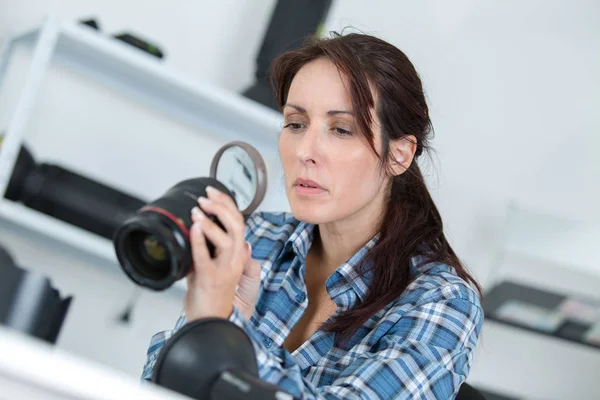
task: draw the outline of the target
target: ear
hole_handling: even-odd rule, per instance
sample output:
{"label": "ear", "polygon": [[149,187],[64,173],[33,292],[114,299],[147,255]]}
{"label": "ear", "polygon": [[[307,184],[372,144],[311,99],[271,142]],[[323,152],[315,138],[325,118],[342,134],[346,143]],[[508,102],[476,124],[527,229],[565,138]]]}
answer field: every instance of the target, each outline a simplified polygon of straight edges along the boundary
{"label": "ear", "polygon": [[408,135],[400,139],[395,140],[390,143],[390,154],[391,158],[390,163],[391,170],[394,176],[400,175],[408,169],[413,161],[417,146],[417,138],[413,135]]}

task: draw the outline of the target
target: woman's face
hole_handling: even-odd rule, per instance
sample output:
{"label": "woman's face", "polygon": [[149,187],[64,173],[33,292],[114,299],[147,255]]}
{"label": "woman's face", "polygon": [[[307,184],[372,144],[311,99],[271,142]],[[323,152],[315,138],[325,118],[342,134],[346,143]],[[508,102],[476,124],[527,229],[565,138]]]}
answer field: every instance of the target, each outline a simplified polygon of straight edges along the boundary
{"label": "woman's face", "polygon": [[[279,151],[284,171],[286,192],[292,212],[297,219],[314,224],[330,223],[354,217],[378,218],[385,202],[384,189],[386,185],[386,175],[380,167],[378,158],[361,134],[357,132],[347,80],[329,60],[323,58],[311,62],[302,67],[293,79],[284,108],[284,126],[279,139]],[[381,145],[379,122],[376,115],[372,110],[374,140],[375,148],[379,149]]]}

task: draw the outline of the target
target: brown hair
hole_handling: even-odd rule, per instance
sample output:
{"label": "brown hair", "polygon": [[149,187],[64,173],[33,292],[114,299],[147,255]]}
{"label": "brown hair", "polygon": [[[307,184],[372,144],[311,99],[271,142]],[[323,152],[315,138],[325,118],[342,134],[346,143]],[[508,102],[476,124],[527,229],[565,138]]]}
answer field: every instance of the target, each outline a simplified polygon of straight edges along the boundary
{"label": "brown hair", "polygon": [[[433,130],[420,77],[407,56],[397,48],[384,40],[369,35],[353,33],[344,36],[334,32],[331,38],[309,38],[303,47],[286,52],[275,59],[271,67],[271,81],[275,90],[279,108],[284,107],[292,80],[302,66],[315,59],[325,57],[334,63],[349,79],[352,104],[359,130],[365,137],[376,154],[380,154],[381,166],[388,165],[389,142],[411,135],[417,138],[415,158],[429,148],[429,141]],[[412,256],[425,255],[427,262],[440,262],[453,267],[459,277],[472,283],[481,295],[481,288],[463,266],[444,235],[442,219],[427,188],[419,166],[413,161],[405,172],[392,178],[389,198],[381,227],[379,239],[369,254],[370,264],[374,266],[372,282],[364,301],[334,318],[323,328],[346,338],[360,328],[371,316],[398,297],[410,283],[410,264]],[[374,146],[370,109],[374,107],[380,121],[382,137],[382,155]],[[376,105],[371,89],[375,91],[377,98]]]}

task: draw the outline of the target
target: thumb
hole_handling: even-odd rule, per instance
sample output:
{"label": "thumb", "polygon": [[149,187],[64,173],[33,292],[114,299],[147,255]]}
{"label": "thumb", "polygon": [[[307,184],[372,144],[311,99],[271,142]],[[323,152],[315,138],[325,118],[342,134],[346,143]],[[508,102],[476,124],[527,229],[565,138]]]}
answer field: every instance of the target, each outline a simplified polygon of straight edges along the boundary
{"label": "thumb", "polygon": [[247,257],[243,273],[245,276],[257,279],[261,278],[260,277],[260,273],[261,269],[260,265],[257,261],[252,258],[252,248],[250,243],[246,242],[247,253]]}
{"label": "thumb", "polygon": [[195,280],[196,275],[195,271],[192,270],[191,272],[187,274],[185,278],[187,282],[187,286],[192,285]]}
{"label": "thumb", "polygon": [[246,259],[244,267],[244,272],[248,269],[252,260],[252,247],[250,243],[248,242],[245,243],[246,253]]}

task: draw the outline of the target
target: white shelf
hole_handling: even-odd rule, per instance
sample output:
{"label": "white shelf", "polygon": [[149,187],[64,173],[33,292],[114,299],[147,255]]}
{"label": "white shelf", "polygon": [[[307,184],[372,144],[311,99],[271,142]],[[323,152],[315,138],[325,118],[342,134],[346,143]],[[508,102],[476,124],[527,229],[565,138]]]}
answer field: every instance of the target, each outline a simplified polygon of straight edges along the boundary
{"label": "white shelf", "polygon": [[[163,61],[116,39],[112,38],[85,25],[59,21],[55,18],[49,17],[42,29],[46,29],[55,23],[58,35],[52,59],[74,71],[101,83],[190,125],[209,135],[214,135],[226,141],[235,140],[244,140],[254,145],[262,151],[273,152],[276,148],[277,134],[281,127],[282,117],[280,113],[241,95],[218,87],[206,82],[199,82],[167,67]],[[18,43],[33,46],[39,35],[39,29],[17,38]]]}
{"label": "white shelf", "polygon": [[563,216],[546,213],[516,205],[510,207],[503,246],[502,250],[507,254],[512,254],[532,259],[536,259],[557,265],[561,265],[594,276],[600,277],[600,254],[597,250],[600,242],[600,221],[576,221]]}
{"label": "white shelf", "polygon": [[0,399],[18,399],[22,400],[43,399],[49,400],[68,399],[72,400],[79,399],[115,400],[126,399],[167,400],[190,400],[190,398],[156,385],[140,385],[139,380],[113,370],[52,346],[47,343],[13,330],[0,327],[0,385],[2,389]]}

